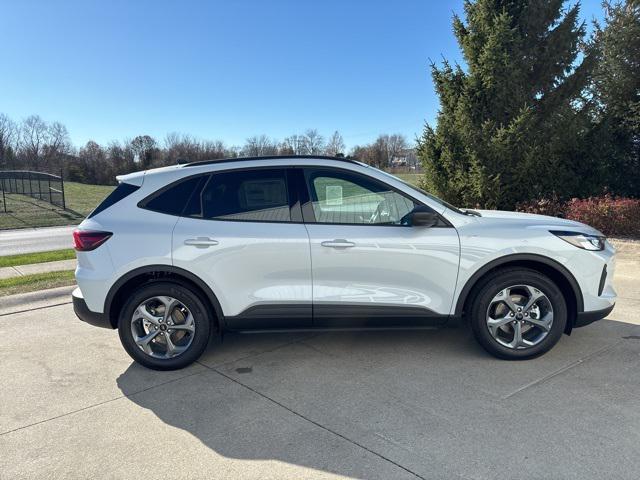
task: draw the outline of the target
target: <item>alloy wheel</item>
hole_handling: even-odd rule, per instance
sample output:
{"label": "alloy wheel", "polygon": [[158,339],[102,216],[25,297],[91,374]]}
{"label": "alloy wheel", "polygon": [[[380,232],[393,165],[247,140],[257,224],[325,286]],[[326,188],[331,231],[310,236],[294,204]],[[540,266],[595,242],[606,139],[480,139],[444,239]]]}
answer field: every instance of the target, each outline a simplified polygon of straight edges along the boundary
{"label": "alloy wheel", "polygon": [[490,302],[486,315],[486,325],[493,339],[503,346],[512,349],[527,349],[535,346],[544,340],[550,332],[554,316],[552,304],[546,294],[539,289],[530,285],[514,285],[499,291]]}
{"label": "alloy wheel", "polygon": [[183,303],[171,296],[155,296],[140,303],[133,313],[131,321],[131,331],[136,345],[146,354],[155,358],[165,359],[174,358],[185,352],[190,346],[193,341],[195,330],[195,324],[193,315]]}

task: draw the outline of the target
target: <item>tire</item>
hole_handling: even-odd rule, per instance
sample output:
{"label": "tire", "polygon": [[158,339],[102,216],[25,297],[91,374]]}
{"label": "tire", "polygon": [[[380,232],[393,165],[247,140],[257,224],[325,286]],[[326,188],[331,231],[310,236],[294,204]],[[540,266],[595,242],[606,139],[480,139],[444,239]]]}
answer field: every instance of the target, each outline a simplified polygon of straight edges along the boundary
{"label": "tire", "polygon": [[[180,284],[168,282],[154,282],[142,286],[132,293],[120,313],[118,325],[119,336],[124,349],[138,363],[153,370],[172,370],[184,368],[197,360],[204,351],[208,343],[211,327],[211,323],[207,309],[197,294]],[[139,346],[136,339],[144,346]],[[172,341],[167,343],[167,337]],[[152,340],[145,341],[148,337]],[[144,310],[145,315],[140,314]]]}
{"label": "tire", "polygon": [[[523,268],[506,268],[491,274],[478,285],[470,302],[469,319],[475,338],[486,351],[498,358],[512,360],[535,358],[547,352],[558,342],[564,331],[567,320],[567,310],[566,301],[562,292],[554,282],[544,275],[536,271]],[[535,302],[528,310],[524,311],[530,300]]]}

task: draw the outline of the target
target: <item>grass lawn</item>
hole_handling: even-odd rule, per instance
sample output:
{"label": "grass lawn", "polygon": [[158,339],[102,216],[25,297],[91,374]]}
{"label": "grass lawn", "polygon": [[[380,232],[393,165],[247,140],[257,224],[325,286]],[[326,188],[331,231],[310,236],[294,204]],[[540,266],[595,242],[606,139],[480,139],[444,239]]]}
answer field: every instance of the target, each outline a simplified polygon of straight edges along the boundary
{"label": "grass lawn", "polygon": [[63,286],[74,285],[75,283],[74,271],[61,271],[15,277],[4,279],[0,279],[0,297],[9,295],[46,289]]}
{"label": "grass lawn", "polygon": [[94,185],[90,185],[73,182],[65,182],[65,193],[67,208],[75,211],[85,216],[89,214],[116,186]]}
{"label": "grass lawn", "polygon": [[411,184],[419,187],[419,183],[423,176],[423,174],[419,173],[400,173],[396,174],[392,174]]}
{"label": "grass lawn", "polygon": [[71,249],[63,249],[65,250],[60,250],[40,252],[6,256],[0,256],[0,267],[6,267],[48,262],[71,259],[75,258],[75,250]]}
{"label": "grass lawn", "polygon": [[85,216],[92,210],[113,190],[114,186],[88,185],[72,182],[65,182],[65,197],[68,210],[63,209],[27,196],[15,194],[6,194],[8,214],[4,210],[0,204],[0,229],[69,225],[80,223]]}

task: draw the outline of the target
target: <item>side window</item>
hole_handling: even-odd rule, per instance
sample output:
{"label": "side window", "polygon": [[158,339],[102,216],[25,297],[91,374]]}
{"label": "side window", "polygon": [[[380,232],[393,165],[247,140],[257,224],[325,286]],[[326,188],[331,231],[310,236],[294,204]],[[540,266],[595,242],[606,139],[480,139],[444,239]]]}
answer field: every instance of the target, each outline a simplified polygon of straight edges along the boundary
{"label": "side window", "polygon": [[410,199],[381,183],[347,172],[318,169],[305,169],[305,176],[311,198],[311,203],[316,223],[329,223],[373,225],[377,224],[400,225],[403,217],[413,209],[416,204]]}
{"label": "side window", "polygon": [[207,178],[206,176],[196,176],[178,182],[161,191],[145,201],[141,206],[151,210],[172,215],[181,215],[190,198],[199,194],[199,191]]}
{"label": "side window", "polygon": [[194,198],[187,209],[190,216],[206,219],[240,221],[269,222],[291,222],[286,173],[285,169],[259,169],[253,170],[212,174],[209,180],[198,197]]}

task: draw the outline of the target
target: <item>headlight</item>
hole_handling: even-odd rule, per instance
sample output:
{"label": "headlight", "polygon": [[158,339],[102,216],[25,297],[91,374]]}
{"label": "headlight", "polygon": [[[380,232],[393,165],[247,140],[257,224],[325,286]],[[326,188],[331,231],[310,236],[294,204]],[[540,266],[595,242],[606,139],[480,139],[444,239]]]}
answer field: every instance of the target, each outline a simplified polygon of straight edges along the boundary
{"label": "headlight", "polygon": [[558,231],[550,231],[550,232],[569,243],[579,248],[592,251],[599,251],[604,250],[606,237],[602,236],[585,234],[580,232]]}

